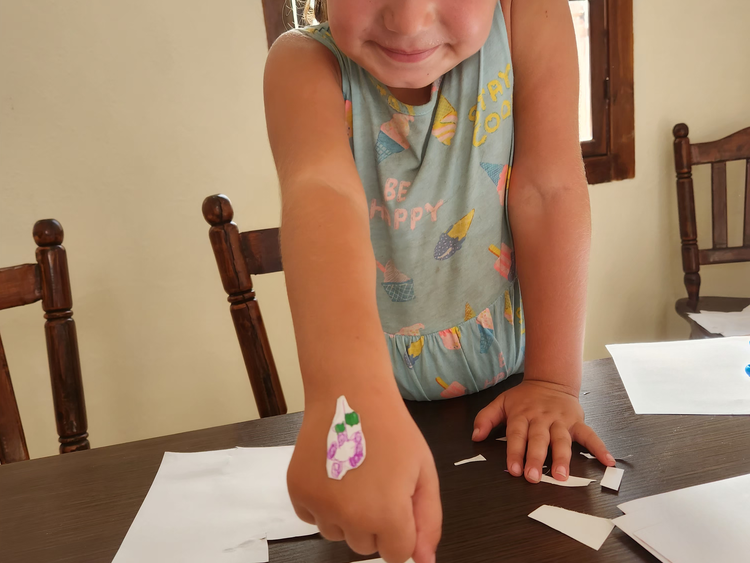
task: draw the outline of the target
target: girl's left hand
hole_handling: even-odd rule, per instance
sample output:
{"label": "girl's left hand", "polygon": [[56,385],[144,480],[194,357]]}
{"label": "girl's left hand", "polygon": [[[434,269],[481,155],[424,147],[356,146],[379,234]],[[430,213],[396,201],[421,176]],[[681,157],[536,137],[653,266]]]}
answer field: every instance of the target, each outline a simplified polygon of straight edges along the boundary
{"label": "girl's left hand", "polygon": [[[568,479],[572,440],[587,448],[603,465],[614,466],[616,462],[602,441],[591,428],[584,423],[584,413],[577,397],[558,384],[535,380],[525,380],[517,386],[503,393],[478,413],[475,419],[472,440],[483,441],[495,426],[506,422],[507,450],[507,467],[512,476],[520,476],[523,472],[528,482],[539,483],[542,473],[542,466],[547,456],[548,446],[552,446],[552,474],[554,478],[564,481]],[[526,463],[524,468],[524,453],[526,458]]]}

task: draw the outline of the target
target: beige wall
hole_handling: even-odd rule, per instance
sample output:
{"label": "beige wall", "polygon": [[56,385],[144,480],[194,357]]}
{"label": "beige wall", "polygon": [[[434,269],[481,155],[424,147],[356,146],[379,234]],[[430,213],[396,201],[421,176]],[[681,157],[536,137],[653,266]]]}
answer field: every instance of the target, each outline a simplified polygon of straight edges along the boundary
{"label": "beige wall", "polygon": [[[160,0],[102,1],[5,0],[0,3],[0,267],[33,260],[32,224],[39,218],[56,217],[65,226],[92,439],[97,446],[238,421],[257,415],[200,213],[201,200],[210,193],[225,192],[233,199],[241,228],[276,226],[280,215],[277,185],[263,121],[261,78],[266,48],[260,0]],[[750,4],[742,1],[716,0],[710,14],[701,0],[635,1],[637,179],[591,188],[594,228],[586,356],[605,357],[604,343],[684,337],[687,329],[672,312],[672,303],[682,292],[670,141],[672,124],[684,120],[692,126],[695,140],[710,139],[750,123],[750,79],[745,58],[750,49],[750,39],[744,27],[750,16]],[[55,454],[54,428],[40,306],[0,312],[0,325],[32,456]],[[291,411],[303,408],[301,387],[282,276],[257,279],[257,287]],[[750,269],[727,266],[704,276],[706,292],[742,294]]]}

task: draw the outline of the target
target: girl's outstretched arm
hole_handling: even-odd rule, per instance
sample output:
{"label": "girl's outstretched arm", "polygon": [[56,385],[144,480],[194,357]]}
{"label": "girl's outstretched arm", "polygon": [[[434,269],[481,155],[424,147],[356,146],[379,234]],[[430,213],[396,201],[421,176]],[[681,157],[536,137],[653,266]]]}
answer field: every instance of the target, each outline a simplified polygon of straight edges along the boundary
{"label": "girl's outstretched arm", "polygon": [[[390,563],[400,563],[413,556],[416,563],[433,563],[442,523],[437,475],[431,453],[404,405],[396,385],[376,306],[376,264],[369,234],[369,217],[364,192],[349,146],[339,66],[332,54],[323,46],[295,31],[279,38],[270,51],[266,67],[264,90],[268,133],[281,185],[282,201],[281,243],[284,267],[305,392],[305,415],[288,473],[289,492],[294,506],[301,519],[316,524],[327,539],[345,540],[360,555],[377,551]],[[338,482],[326,475],[326,438],[334,415],[337,398],[343,394],[359,414],[366,443],[366,460]]]}
{"label": "girl's outstretched arm", "polygon": [[578,400],[582,368],[586,292],[590,238],[590,207],[578,133],[578,99],[579,77],[574,29],[567,0],[515,0],[511,9],[512,43],[515,83],[514,89],[515,153],[508,198],[508,208],[525,314],[526,340],[525,374],[523,383],[501,395],[478,415],[475,422],[474,440],[484,440],[492,427],[505,421],[508,439],[507,460],[509,471],[516,476],[524,474],[529,481],[538,482],[550,444],[553,458],[552,473],[556,479],[567,480],[573,439],[586,447],[603,463],[614,466],[614,460],[593,430],[584,423],[584,414]]}

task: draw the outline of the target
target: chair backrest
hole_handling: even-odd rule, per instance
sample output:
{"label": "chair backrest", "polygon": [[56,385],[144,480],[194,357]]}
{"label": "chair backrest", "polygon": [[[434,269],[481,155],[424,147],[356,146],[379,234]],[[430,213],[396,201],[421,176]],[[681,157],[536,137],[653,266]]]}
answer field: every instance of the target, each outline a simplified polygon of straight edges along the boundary
{"label": "chair backrest", "polygon": [[234,212],[230,201],[226,196],[219,194],[207,197],[203,202],[202,211],[205,219],[210,225],[209,236],[224,289],[228,296],[231,314],[259,413],[263,417],[285,414],[287,409],[259,306],[253,288],[251,276],[282,271],[282,267],[278,228],[241,232],[233,221]]}
{"label": "chair backrest", "polygon": [[[0,310],[30,304],[40,300],[45,314],[45,331],[57,430],[60,444],[60,453],[89,449],[87,422],[75,325],[72,315],[72,301],[66,252],[62,245],[63,229],[57,221],[50,219],[38,221],[33,228],[33,236],[37,246],[35,263],[0,269]],[[9,463],[28,459],[28,452],[19,412],[14,393],[4,349],[0,339],[0,463]]]}
{"label": "chair backrest", "polygon": [[[677,176],[678,205],[684,278],[690,304],[697,305],[701,281],[699,271],[701,265],[750,261],[750,126],[719,140],[695,144],[690,143],[688,125],[678,124],[673,128],[675,165]],[[728,247],[726,162],[744,159],[746,172],[745,185],[743,239],[741,246]],[[692,170],[694,165],[710,164],[712,173],[712,248],[698,249]]]}

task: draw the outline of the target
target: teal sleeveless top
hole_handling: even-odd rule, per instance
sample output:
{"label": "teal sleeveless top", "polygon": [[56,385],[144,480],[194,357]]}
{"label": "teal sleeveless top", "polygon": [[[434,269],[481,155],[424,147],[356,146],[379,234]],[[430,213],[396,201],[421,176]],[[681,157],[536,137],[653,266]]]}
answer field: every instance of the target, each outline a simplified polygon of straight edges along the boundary
{"label": "teal sleeveless top", "polygon": [[340,64],[350,144],[368,202],[371,240],[376,259],[378,309],[399,390],[405,399],[430,400],[460,396],[492,386],[511,374],[522,370],[524,351],[524,320],[506,203],[513,156],[513,76],[509,44],[502,11],[498,2],[489,37],[481,50],[433,83],[430,102],[417,107],[397,101],[386,86],[339,51],[327,23],[301,29],[304,34],[328,47]]}

